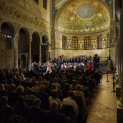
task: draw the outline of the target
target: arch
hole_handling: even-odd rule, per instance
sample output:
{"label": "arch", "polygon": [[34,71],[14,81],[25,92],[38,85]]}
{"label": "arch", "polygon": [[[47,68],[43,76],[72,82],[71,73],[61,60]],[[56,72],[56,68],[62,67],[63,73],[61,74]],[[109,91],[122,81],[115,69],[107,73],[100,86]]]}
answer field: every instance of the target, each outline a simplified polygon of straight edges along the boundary
{"label": "arch", "polygon": [[[49,44],[49,36],[47,32],[42,32],[42,38],[44,35],[44,38],[45,36]],[[42,43],[42,42],[41,41],[41,43]]]}
{"label": "arch", "polygon": [[0,42],[1,46],[0,44],[0,49],[2,52],[0,53],[0,57],[1,57],[3,58],[1,62],[0,61],[0,66],[3,67],[3,66],[9,68],[14,68],[14,61],[13,63],[14,59],[14,45],[13,38],[15,33],[15,29],[13,25],[9,22],[5,21],[6,22],[1,23],[1,29],[0,40],[1,38]]}
{"label": "arch", "polygon": [[48,44],[48,39],[47,35],[43,35],[42,38],[41,51],[42,49],[42,63],[45,63],[48,59],[48,48],[49,42]]}
{"label": "arch", "polygon": [[[56,48],[56,52],[55,57],[57,57],[61,55],[67,56],[67,53],[65,52],[69,53],[73,56],[80,54],[89,54],[90,51],[88,50],[93,50],[94,52],[98,49],[97,46],[97,35],[102,34],[103,34],[109,31],[110,33],[111,25],[111,20],[112,18],[111,13],[109,7],[105,2],[104,0],[71,0],[67,1],[63,0],[64,4],[63,3],[61,7],[59,7],[54,15],[55,19],[54,20],[54,40]],[[62,35],[66,35],[68,39],[67,40],[67,46],[66,52],[63,50],[62,41]],[[78,38],[78,42],[74,43],[74,42],[72,39],[73,36],[77,36]],[[92,12],[93,11],[94,12],[90,14],[92,15],[90,16],[87,15],[91,12],[87,8],[89,8],[89,4]],[[81,12],[85,13],[85,15],[81,16]],[[103,48],[102,51],[108,51]],[[74,52],[72,50],[78,50]],[[86,7],[86,12],[85,9],[82,9]],[[91,38],[90,38],[87,36],[91,36]],[[88,38],[85,38],[86,35]],[[88,10],[88,14],[87,11],[87,9]],[[88,42],[90,43],[85,43]],[[87,51],[82,51],[85,50]]]}
{"label": "arch", "polygon": [[40,52],[40,37],[38,33],[37,32],[33,32],[32,37],[31,50],[31,52],[32,56],[31,54],[32,58],[32,62],[34,62],[34,61],[38,63],[39,62]]}
{"label": "arch", "polygon": [[[15,28],[13,24],[7,21],[4,21],[1,23],[1,28],[2,26],[2,25],[7,24],[4,26],[10,27],[11,31],[12,32],[13,32],[11,36],[14,37],[15,33]],[[1,29],[1,33],[3,33],[5,32],[2,32],[2,28]]]}
{"label": "arch", "polygon": [[[17,60],[21,62],[18,62],[21,64],[17,65],[21,67],[19,68],[27,68],[28,66],[28,62],[29,48],[29,34],[28,30],[24,27],[21,27],[19,31],[19,34],[18,47],[19,45],[18,49],[18,53],[19,59]],[[25,54],[26,58],[26,62],[25,61],[20,58],[22,58],[21,55],[22,55]],[[23,63],[24,61],[25,63]],[[23,65],[24,64],[26,65]]]}

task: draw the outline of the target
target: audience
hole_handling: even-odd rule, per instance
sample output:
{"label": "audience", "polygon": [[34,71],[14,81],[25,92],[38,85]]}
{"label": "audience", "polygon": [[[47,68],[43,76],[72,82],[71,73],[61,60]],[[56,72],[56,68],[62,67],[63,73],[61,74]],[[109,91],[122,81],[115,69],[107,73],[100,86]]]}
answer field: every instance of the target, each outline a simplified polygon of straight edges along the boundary
{"label": "audience", "polygon": [[96,68],[92,71],[88,71],[90,72],[84,71],[67,71],[65,74],[65,71],[53,71],[50,75],[49,73],[45,74],[41,72],[37,73],[37,72],[27,70],[7,69],[0,69],[0,122],[5,123],[26,122],[31,122],[36,123],[41,122],[48,123],[53,121],[54,123],[58,122],[65,123],[69,123],[71,122],[70,117],[73,121],[73,119],[70,115],[66,116],[63,111],[64,105],[71,106],[73,109],[77,119],[76,123],[77,123],[81,120],[84,120],[79,117],[83,117],[86,113],[86,110],[90,103],[96,88],[99,82],[100,82],[101,76],[97,68]]}

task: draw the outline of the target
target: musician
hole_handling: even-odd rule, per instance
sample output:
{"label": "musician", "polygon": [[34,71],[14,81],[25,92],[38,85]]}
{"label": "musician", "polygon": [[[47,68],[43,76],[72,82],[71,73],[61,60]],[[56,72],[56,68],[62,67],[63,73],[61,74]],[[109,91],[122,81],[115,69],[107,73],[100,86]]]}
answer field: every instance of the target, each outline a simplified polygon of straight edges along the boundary
{"label": "musician", "polygon": [[57,63],[58,69],[59,70],[61,71],[61,61],[62,60],[58,59],[58,65]]}

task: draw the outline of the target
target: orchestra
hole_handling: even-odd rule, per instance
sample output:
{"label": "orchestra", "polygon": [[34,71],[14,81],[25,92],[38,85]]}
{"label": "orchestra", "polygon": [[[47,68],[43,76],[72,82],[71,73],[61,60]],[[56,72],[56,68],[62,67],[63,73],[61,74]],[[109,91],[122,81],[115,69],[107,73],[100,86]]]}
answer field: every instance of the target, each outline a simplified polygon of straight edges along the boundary
{"label": "orchestra", "polygon": [[72,71],[76,71],[81,72],[86,70],[90,71],[89,72],[94,70],[96,68],[94,67],[99,68],[99,61],[100,59],[98,55],[96,54],[95,53],[94,57],[89,56],[87,59],[87,56],[82,57],[84,56],[82,56],[70,58],[62,58],[64,57],[55,58],[51,61],[49,61],[46,63],[40,63],[42,62],[36,63],[35,60],[32,64],[32,70],[35,71],[40,71],[46,73],[47,73],[49,69],[50,71],[49,70],[50,74],[52,71],[65,71],[63,72]]}

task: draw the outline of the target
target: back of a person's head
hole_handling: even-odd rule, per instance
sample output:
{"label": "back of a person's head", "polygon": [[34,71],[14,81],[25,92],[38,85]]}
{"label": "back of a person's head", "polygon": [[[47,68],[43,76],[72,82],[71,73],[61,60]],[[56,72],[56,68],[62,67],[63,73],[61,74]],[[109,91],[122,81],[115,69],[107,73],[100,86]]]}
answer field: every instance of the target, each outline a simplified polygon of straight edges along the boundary
{"label": "back of a person's head", "polygon": [[52,84],[51,89],[52,90],[56,90],[57,89],[56,85]]}
{"label": "back of a person's head", "polygon": [[45,87],[44,84],[40,85],[39,88],[40,92],[44,92],[45,91]]}
{"label": "back of a person's head", "polygon": [[81,90],[81,86],[79,85],[76,86],[76,91],[80,91]]}
{"label": "back of a person's head", "polygon": [[34,86],[37,86],[38,85],[38,81],[35,81],[34,84]]}
{"label": "back of a person's head", "polygon": [[11,84],[10,86],[10,90],[15,90],[16,89],[16,85],[15,84]]}
{"label": "back of a person's head", "polygon": [[20,75],[18,78],[19,81],[22,81],[22,77]]}
{"label": "back of a person's head", "polygon": [[50,111],[53,112],[57,112],[58,110],[58,103],[56,101],[52,101],[50,104]]}
{"label": "back of a person's head", "polygon": [[39,75],[38,81],[41,81],[42,79],[41,75],[40,77]]}
{"label": "back of a person's head", "polygon": [[77,83],[77,81],[75,80],[73,80],[73,85],[76,85]]}
{"label": "back of a person's head", "polygon": [[0,100],[0,107],[3,107],[7,105],[8,103],[8,97],[6,96],[2,96]]}
{"label": "back of a person's head", "polygon": [[23,86],[18,86],[16,89],[16,94],[20,94],[19,95],[23,93],[24,91],[24,90]]}
{"label": "back of a person's head", "polygon": [[40,107],[41,103],[41,100],[39,98],[35,98],[34,100],[33,98],[33,106]]}
{"label": "back of a person's head", "polygon": [[47,88],[50,84],[50,82],[48,81],[47,82],[46,80],[45,85]]}
{"label": "back of a person's head", "polygon": [[71,86],[67,83],[65,83],[64,87],[65,89],[69,89],[70,87]]}
{"label": "back of a person's head", "polygon": [[5,89],[5,88],[4,84],[0,84],[0,91],[4,91]]}
{"label": "back of a person's head", "polygon": [[27,93],[28,95],[32,94],[32,89],[29,87],[27,87]]}
{"label": "back of a person's head", "polygon": [[15,107],[16,112],[20,113],[18,112],[23,113],[23,110],[26,105],[26,103],[24,99],[24,96],[18,96],[16,100]]}

